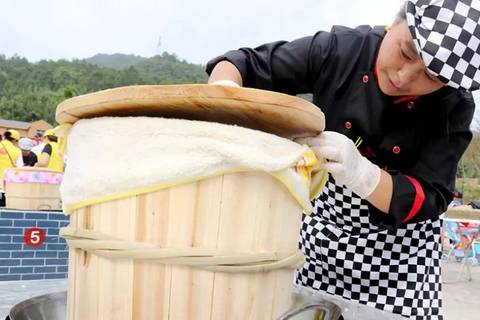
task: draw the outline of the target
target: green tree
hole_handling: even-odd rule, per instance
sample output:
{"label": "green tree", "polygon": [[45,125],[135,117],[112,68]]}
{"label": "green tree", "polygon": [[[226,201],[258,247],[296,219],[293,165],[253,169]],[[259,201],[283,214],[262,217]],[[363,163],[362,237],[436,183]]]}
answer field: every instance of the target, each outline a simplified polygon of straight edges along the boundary
{"label": "green tree", "polygon": [[207,78],[203,66],[188,63],[180,60],[174,55],[165,52],[161,55],[150,58],[146,58],[130,55],[99,55],[86,60],[60,61],[43,60],[36,63],[31,63],[25,59],[16,55],[10,58],[0,55],[0,118],[25,121],[32,121],[43,119],[51,123],[55,123],[55,108],[61,101],[78,95],[110,88],[133,85],[152,84],[199,83],[206,82]]}

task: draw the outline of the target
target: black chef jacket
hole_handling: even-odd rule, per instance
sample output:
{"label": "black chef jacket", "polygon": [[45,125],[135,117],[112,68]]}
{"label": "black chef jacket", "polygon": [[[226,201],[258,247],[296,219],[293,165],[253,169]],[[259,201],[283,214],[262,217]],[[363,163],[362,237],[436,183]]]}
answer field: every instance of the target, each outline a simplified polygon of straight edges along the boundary
{"label": "black chef jacket", "polygon": [[330,32],[322,32],[290,42],[281,41],[263,45],[253,49],[247,48],[231,51],[210,61],[207,65],[207,73],[211,73],[212,69],[219,61],[228,60],[236,66],[241,74],[244,86],[276,91],[290,94],[313,93],[313,101],[325,114],[326,130],[340,132],[355,141],[360,137],[363,141],[359,148],[364,156],[390,173],[393,179],[393,195],[388,215],[369,205],[371,223],[393,229],[403,224],[437,218],[445,210],[452,199],[458,162],[472,138],[469,127],[472,120],[475,106],[471,92],[444,87],[431,94],[412,99],[387,96],[382,93],[375,79],[375,63],[380,44],[386,33],[384,26],[371,27],[361,26],[354,29],[335,25]]}

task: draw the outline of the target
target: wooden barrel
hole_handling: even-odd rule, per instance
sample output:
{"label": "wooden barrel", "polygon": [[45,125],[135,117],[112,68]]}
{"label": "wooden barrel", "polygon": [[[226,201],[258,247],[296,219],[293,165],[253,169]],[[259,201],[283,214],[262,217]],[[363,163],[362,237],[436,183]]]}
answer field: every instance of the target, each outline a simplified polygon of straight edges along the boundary
{"label": "wooden barrel", "polygon": [[[157,191],[82,207],[71,212],[70,228],[90,230],[132,242],[153,244],[168,248],[212,248],[225,251],[255,253],[271,252],[286,253],[297,252],[302,210],[284,186],[266,172],[244,172],[218,176]],[[69,264],[68,319],[222,319],[275,319],[292,306],[293,267],[260,272],[237,272],[207,271],[188,266],[141,260],[121,259],[112,260],[78,249],[70,249]],[[266,102],[257,102],[249,95],[252,103],[245,103],[244,117],[237,108],[231,108],[228,99],[238,104],[238,95],[247,95],[242,89],[207,86],[146,87],[119,88],[116,95],[111,90],[68,100],[57,108],[57,121],[96,117],[95,105],[99,115],[145,115],[153,116],[174,115],[171,108],[177,108],[184,117],[207,111],[222,116],[212,117],[225,123],[235,123],[235,119],[243,119],[243,125],[256,116],[252,126],[256,128],[285,128],[285,135],[311,135],[323,131],[323,115],[316,107],[298,98],[286,96],[283,105],[274,99],[270,105]],[[121,106],[109,105],[108,101],[122,95]],[[282,107],[289,110],[290,115],[273,117]],[[177,94],[177,103],[164,98],[174,90]],[[285,95],[266,93],[270,98],[280,99]],[[131,105],[125,106],[125,96],[133,97]],[[142,107],[142,97],[148,97],[150,102]],[[196,112],[193,107],[197,95],[199,108]],[[298,126],[303,117],[310,125]],[[215,99],[207,99],[212,92],[216,93]],[[258,96],[258,89],[251,93]],[[188,113],[182,105],[188,105]],[[313,125],[312,117],[318,121]],[[220,105],[215,113],[215,106]]]}
{"label": "wooden barrel", "polygon": [[[196,247],[226,249],[235,252],[295,252],[298,248],[298,233],[301,219],[299,206],[278,182],[266,174],[254,173],[241,173],[217,177],[152,193],[91,206],[75,211],[72,215],[70,227],[79,227],[105,233],[122,239],[152,243],[168,248]],[[293,269],[283,269],[257,273],[226,273],[205,271],[183,266],[167,265],[151,262],[111,260],[76,250],[70,252],[68,305],[69,319],[274,319],[290,308],[293,277]]]}
{"label": "wooden barrel", "polygon": [[6,207],[11,209],[32,210],[61,210],[62,208],[59,187],[62,180],[62,173],[44,168],[26,167],[21,168],[11,168],[6,170],[4,177],[5,187]]}

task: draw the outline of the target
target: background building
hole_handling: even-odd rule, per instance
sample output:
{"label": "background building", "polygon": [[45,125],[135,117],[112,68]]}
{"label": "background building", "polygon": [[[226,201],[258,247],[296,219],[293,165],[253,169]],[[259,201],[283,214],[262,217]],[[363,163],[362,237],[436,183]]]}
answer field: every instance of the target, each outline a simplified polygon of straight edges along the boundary
{"label": "background building", "polygon": [[41,133],[43,136],[43,132],[47,130],[52,128],[53,126],[44,120],[40,120],[32,122],[25,122],[21,121],[0,119],[0,134],[3,135],[6,130],[10,129],[14,129],[18,131],[21,137],[34,138],[37,133]]}

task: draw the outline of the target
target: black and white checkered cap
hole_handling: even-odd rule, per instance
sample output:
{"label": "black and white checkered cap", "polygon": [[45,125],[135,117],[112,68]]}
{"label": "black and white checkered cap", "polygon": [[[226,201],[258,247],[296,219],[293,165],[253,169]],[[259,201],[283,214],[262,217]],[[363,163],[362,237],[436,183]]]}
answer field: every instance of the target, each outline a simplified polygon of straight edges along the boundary
{"label": "black and white checkered cap", "polygon": [[406,6],[406,19],[416,47],[428,69],[443,82],[455,88],[463,88],[467,90],[477,90],[480,86],[480,5],[480,0],[408,0]]}

